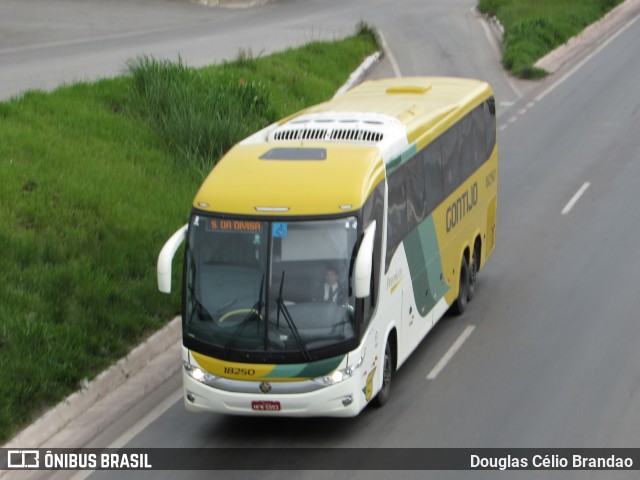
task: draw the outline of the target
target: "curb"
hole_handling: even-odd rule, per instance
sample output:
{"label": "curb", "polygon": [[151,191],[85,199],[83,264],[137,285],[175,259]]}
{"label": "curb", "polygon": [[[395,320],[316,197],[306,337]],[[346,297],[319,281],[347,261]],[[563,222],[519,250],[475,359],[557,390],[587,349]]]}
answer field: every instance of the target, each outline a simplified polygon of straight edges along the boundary
{"label": "curb", "polygon": [[626,0],[610,11],[602,18],[584,29],[584,30],[537,61],[534,66],[545,70],[550,73],[554,73],[560,69],[573,59],[579,56],[584,52],[594,49],[606,38],[640,13],[640,0]]}
{"label": "curb", "polygon": [[[62,430],[73,420],[86,411],[109,393],[122,385],[180,339],[181,331],[181,317],[177,316],[163,328],[154,334],[109,368],[101,373],[93,380],[85,384],[82,389],[72,394],[52,408],[7,442],[2,448],[14,448],[22,446],[33,448],[43,447],[45,443]],[[175,372],[169,370],[167,377]]]}
{"label": "curb", "polygon": [[365,59],[362,63],[350,76],[346,83],[335,92],[333,99],[341,96],[349,90],[363,81],[368,72],[379,62],[383,55],[382,51],[378,51]]}
{"label": "curb", "polygon": [[[533,66],[545,70],[550,74],[555,73],[572,60],[583,55],[585,51],[589,51],[596,48],[606,38],[640,13],[640,0],[625,0],[597,21],[587,27],[582,31],[541,58]],[[485,22],[499,43],[501,51],[504,46],[503,42],[504,28],[497,17],[481,14],[478,10],[478,14]]]}

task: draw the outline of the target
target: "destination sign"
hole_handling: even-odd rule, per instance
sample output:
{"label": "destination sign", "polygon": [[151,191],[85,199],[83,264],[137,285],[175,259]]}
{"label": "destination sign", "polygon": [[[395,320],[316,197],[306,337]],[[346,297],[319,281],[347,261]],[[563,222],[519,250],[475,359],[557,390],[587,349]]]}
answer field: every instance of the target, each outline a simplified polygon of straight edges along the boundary
{"label": "destination sign", "polygon": [[239,232],[248,232],[253,233],[261,231],[262,224],[258,221],[240,220],[213,219],[208,222],[207,226],[209,231]]}

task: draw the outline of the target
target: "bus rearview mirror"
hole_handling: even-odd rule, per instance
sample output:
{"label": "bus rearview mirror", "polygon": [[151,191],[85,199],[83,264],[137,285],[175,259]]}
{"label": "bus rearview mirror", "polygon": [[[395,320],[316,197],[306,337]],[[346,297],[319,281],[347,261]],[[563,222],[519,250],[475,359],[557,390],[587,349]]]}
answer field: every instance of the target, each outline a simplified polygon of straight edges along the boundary
{"label": "bus rearview mirror", "polygon": [[171,281],[172,261],[175,254],[178,249],[183,242],[186,236],[188,225],[186,224],[173,234],[163,247],[158,257],[157,266],[157,278],[159,291],[167,294],[171,292]]}
{"label": "bus rearview mirror", "polygon": [[356,298],[367,298],[370,294],[370,290],[373,259],[373,249],[376,224],[374,220],[365,230],[363,238],[356,258],[354,279],[355,287],[355,294]]}

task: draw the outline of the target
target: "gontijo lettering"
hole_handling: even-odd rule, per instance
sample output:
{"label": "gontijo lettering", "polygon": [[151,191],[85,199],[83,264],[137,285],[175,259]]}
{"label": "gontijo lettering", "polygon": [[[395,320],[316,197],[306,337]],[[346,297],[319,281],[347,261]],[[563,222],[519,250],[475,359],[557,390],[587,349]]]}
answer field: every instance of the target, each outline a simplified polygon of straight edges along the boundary
{"label": "gontijo lettering", "polygon": [[474,182],[470,189],[461,194],[446,210],[446,230],[448,234],[465,216],[468,213],[478,204],[478,187],[477,182]]}

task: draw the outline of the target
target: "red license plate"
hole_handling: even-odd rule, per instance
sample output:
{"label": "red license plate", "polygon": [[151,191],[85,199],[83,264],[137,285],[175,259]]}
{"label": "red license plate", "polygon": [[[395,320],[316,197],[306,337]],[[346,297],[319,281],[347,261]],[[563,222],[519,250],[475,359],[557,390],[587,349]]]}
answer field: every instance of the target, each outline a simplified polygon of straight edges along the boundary
{"label": "red license plate", "polygon": [[252,401],[252,409],[255,411],[281,411],[281,405],[279,401]]}

